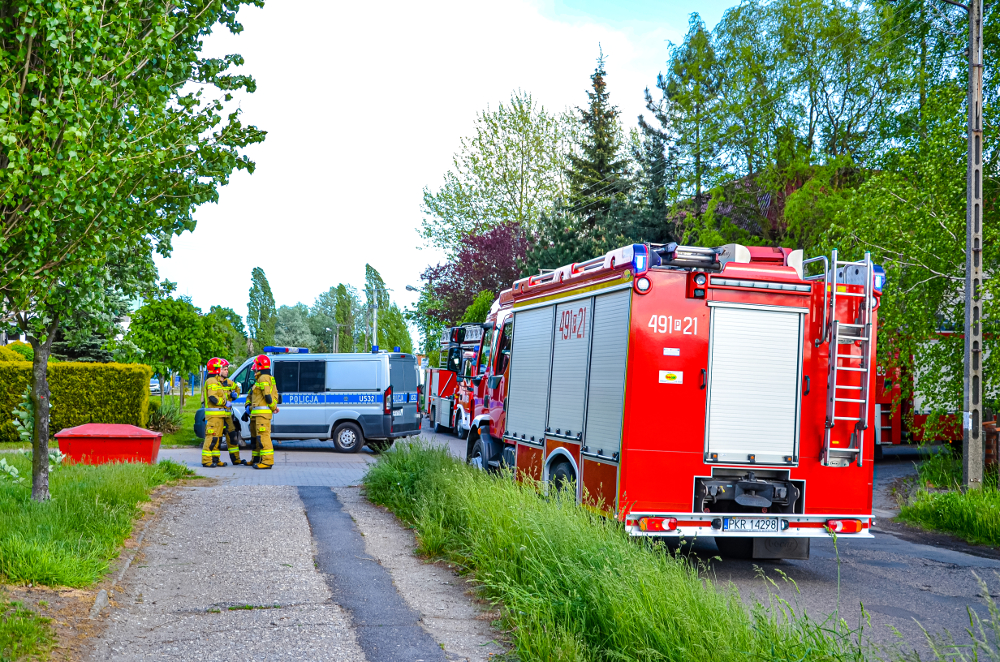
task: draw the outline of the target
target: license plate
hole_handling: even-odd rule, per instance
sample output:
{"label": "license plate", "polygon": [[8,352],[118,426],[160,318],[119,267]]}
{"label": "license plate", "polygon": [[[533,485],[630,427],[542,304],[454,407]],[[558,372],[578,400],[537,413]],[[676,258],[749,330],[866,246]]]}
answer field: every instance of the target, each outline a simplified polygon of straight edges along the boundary
{"label": "license plate", "polygon": [[764,532],[778,532],[778,518],[724,518],[723,523],[723,531]]}
{"label": "license plate", "polygon": [[403,409],[394,409],[393,412],[393,417],[399,417],[403,415]]}

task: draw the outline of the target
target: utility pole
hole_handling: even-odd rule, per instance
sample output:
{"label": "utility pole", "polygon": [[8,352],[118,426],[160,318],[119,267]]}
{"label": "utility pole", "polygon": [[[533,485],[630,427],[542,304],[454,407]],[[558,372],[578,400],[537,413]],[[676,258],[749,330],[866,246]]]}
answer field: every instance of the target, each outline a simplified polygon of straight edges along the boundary
{"label": "utility pole", "polygon": [[969,63],[968,104],[967,238],[966,257],[964,347],[963,424],[963,483],[966,489],[980,489],[982,485],[984,460],[982,425],[982,326],[981,322],[983,269],[982,264],[982,149],[983,11],[983,0],[969,0],[967,8],[969,23],[968,59]]}

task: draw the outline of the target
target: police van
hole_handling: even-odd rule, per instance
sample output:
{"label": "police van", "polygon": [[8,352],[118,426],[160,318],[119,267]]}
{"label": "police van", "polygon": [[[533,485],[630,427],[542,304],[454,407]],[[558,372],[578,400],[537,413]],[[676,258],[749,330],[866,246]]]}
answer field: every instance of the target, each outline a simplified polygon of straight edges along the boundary
{"label": "police van", "polygon": [[[264,347],[272,362],[271,370],[280,398],[279,412],[272,419],[272,439],[308,439],[331,440],[339,452],[358,452],[365,443],[373,450],[386,450],[398,438],[419,434],[420,422],[418,410],[418,367],[415,355],[397,352],[321,354],[309,354],[307,348]],[[247,395],[255,382],[251,357],[229,376],[239,385],[241,396],[234,404],[236,415],[243,415]],[[244,425],[243,439],[249,438]]]}

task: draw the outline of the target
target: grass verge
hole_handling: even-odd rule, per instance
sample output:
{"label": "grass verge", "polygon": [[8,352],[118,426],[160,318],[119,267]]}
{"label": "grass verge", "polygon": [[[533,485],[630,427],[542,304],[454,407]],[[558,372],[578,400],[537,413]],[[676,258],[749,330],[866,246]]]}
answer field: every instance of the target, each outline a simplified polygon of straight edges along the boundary
{"label": "grass verge", "polygon": [[56,641],[56,636],[49,619],[23,607],[19,601],[8,602],[0,592],[0,661],[44,658]]}
{"label": "grass verge", "polygon": [[484,597],[503,604],[504,624],[512,633],[519,660],[867,660],[868,651],[857,643],[861,630],[852,631],[836,618],[820,624],[775,596],[766,604],[745,605],[734,587],[719,585],[687,559],[667,553],[661,542],[627,538],[620,524],[579,508],[571,497],[540,498],[534,487],[473,471],[449,456],[446,450],[399,442],[366,474],[365,485],[369,500],[386,506],[417,529],[420,553],[444,557],[474,572]]}
{"label": "grass verge", "polygon": [[50,475],[51,501],[38,504],[30,499],[30,458],[20,454],[8,454],[5,459],[17,467],[26,480],[20,485],[0,478],[0,579],[8,583],[38,584],[53,586],[83,587],[98,581],[108,570],[110,561],[118,555],[120,546],[131,533],[134,518],[140,514],[139,504],[149,500],[149,492],[158,485],[181,478],[191,472],[186,467],[169,461],[162,461],[155,465],[136,463],[96,465],[64,465]]}
{"label": "grass verge", "polygon": [[962,477],[961,455],[951,452],[942,452],[930,456],[918,466],[919,489],[902,508],[899,517],[901,521],[929,529],[952,533],[971,543],[1000,546],[1000,493],[995,472],[986,474],[983,489],[964,492],[960,489]]}

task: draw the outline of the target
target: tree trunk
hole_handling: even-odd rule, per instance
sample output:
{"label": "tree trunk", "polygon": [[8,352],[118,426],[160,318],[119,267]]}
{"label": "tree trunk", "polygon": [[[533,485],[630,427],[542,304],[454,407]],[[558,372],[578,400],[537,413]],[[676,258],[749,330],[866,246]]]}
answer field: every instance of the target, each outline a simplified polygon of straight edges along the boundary
{"label": "tree trunk", "polygon": [[28,333],[27,338],[33,349],[34,354],[33,359],[31,383],[31,398],[34,409],[34,425],[32,445],[32,499],[39,502],[48,501],[50,497],[49,486],[49,439],[50,391],[47,379],[47,366],[51,345],[58,327],[58,319],[47,330],[47,335],[43,343]]}
{"label": "tree trunk", "polygon": [[185,392],[186,388],[185,379],[181,378],[179,386],[180,395],[179,396],[180,407],[182,410],[184,406],[185,396]]}
{"label": "tree trunk", "polygon": [[160,400],[161,410],[166,404],[166,393],[164,389],[165,385],[163,374],[162,373],[158,376],[160,388]]}

